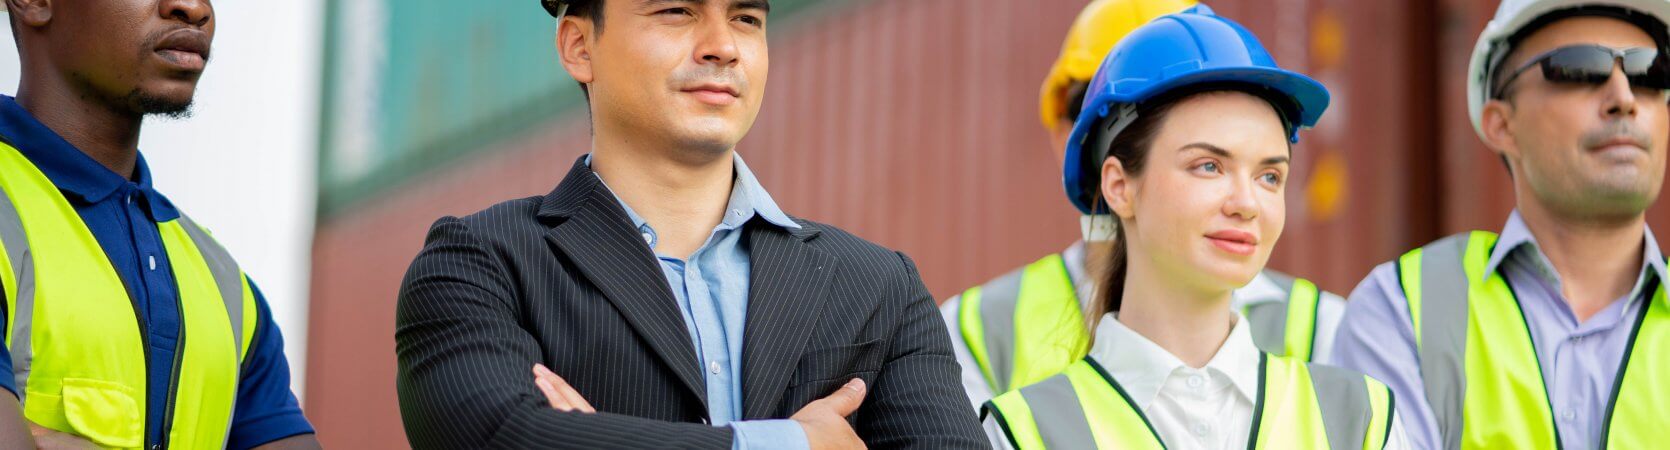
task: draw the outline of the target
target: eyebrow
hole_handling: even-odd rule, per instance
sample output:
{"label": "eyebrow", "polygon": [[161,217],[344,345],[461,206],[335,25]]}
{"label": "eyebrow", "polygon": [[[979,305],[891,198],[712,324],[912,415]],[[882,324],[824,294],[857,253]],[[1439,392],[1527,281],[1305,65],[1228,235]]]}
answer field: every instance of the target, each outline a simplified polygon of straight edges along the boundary
{"label": "eyebrow", "polygon": [[769,14],[771,8],[769,0],[743,0],[739,1],[735,1],[730,9],[736,10],[739,9],[757,9]]}
{"label": "eyebrow", "polygon": [[[758,9],[764,11],[769,14],[770,10],[770,4],[769,0],[733,0],[730,9],[734,10],[745,9]],[[647,6],[654,6],[666,4],[706,4],[709,0],[642,0],[642,5]]]}
{"label": "eyebrow", "polygon": [[[1195,142],[1180,147],[1179,150],[1184,150],[1192,148],[1203,150],[1222,158],[1229,159],[1234,157],[1227,150],[1209,143],[1201,142]],[[1286,155],[1282,155],[1263,159],[1259,165],[1267,165],[1290,164],[1290,157]]]}

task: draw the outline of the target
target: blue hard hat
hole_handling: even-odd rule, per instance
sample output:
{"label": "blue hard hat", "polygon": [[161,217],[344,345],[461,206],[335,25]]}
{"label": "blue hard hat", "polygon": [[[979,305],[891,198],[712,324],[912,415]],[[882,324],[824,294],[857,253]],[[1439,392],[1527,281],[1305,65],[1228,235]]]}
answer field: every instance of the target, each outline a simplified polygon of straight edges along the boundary
{"label": "blue hard hat", "polygon": [[1090,214],[1107,211],[1105,203],[1091,204],[1091,194],[1098,189],[1100,166],[1108,148],[1094,148],[1099,143],[1111,142],[1111,136],[1092,136],[1098,129],[1117,119],[1122,108],[1130,110],[1145,101],[1173,92],[1186,92],[1185,88],[1211,86],[1257,90],[1281,112],[1291,140],[1297,142],[1297,130],[1314,126],[1328,105],[1330,96],[1325,87],[1307,76],[1280,68],[1255,36],[1241,25],[1218,15],[1202,4],[1179,13],[1160,17],[1127,35],[1106,57],[1087,88],[1084,102],[1067,144],[1064,168],[1064,184],[1069,198],[1083,213]]}

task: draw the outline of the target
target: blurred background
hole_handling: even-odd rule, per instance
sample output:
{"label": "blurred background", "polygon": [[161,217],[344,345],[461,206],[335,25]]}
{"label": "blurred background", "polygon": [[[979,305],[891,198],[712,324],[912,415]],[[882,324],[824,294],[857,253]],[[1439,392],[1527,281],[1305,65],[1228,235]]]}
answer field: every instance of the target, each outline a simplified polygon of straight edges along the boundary
{"label": "blurred background", "polygon": [[[215,232],[267,294],[284,334],[297,394],[327,447],[362,449],[406,447],[395,396],[394,311],[399,281],[435,218],[472,213],[502,200],[548,193],[590,144],[581,93],[555,60],[554,21],[530,0],[295,0],[282,2],[220,1],[214,59],[203,79],[194,118],[149,123],[141,143],[162,191]],[[772,0],[771,81],[759,120],[739,149],[777,201],[791,214],[833,224],[914,257],[931,292],[940,300],[1069,244],[1078,237],[1077,213],[1065,199],[1037,110],[1039,86],[1083,0]],[[1303,135],[1289,189],[1289,223],[1271,265],[1345,295],[1374,265],[1440,236],[1467,229],[1498,229],[1512,206],[1512,193],[1500,161],[1480,145],[1466,118],[1464,73],[1473,42],[1496,7],[1496,0],[1219,0],[1205,2],[1254,31],[1283,65],[1308,73],[1330,87],[1334,102],[1318,128]],[[0,51],[0,86],[17,86],[16,52]],[[1670,215],[1662,206],[1649,213],[1654,227],[1670,230]]]}

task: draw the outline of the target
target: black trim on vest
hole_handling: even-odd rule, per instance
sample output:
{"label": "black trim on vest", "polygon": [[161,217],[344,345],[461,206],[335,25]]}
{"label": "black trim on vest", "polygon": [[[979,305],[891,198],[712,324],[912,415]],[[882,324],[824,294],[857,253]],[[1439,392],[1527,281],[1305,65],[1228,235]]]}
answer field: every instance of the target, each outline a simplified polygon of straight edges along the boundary
{"label": "black trim on vest", "polygon": [[1259,355],[1258,374],[1258,382],[1257,391],[1254,408],[1254,414],[1252,418],[1247,447],[1248,450],[1256,450],[1266,399],[1266,384],[1267,364],[1268,354],[1261,351]]}
{"label": "black trim on vest", "polygon": [[[1540,360],[1537,356],[1536,340],[1528,322],[1528,318],[1524,312],[1522,303],[1511,283],[1507,283],[1506,276],[1498,272],[1490,275],[1494,277],[1501,277],[1504,285],[1509,292],[1518,315],[1521,321],[1526,338],[1530,345],[1533,357],[1538,360],[1536,365],[1550,416],[1550,420],[1548,424],[1553,432],[1556,450],[1563,450],[1563,442],[1559,429],[1556,417],[1556,411],[1552,404],[1552,396],[1549,391],[1546,375],[1541,366]],[[1492,243],[1491,250],[1490,254],[1494,253],[1495,243]],[[1469,280],[1470,285],[1474,280]],[[1463,409],[1467,408],[1463,404]]]}
{"label": "black trim on vest", "polygon": [[1656,305],[1657,293],[1660,282],[1655,275],[1644,292],[1647,297],[1647,303],[1641,310],[1633,326],[1625,347],[1625,351],[1616,373],[1601,435],[1601,445],[1604,449],[1609,439],[1617,403],[1631,358],[1632,354],[1636,351],[1635,347],[1638,335],[1643,326],[1646,319]]}
{"label": "black trim on vest", "polygon": [[1020,450],[1022,448],[1014,436],[1001,411],[991,401],[987,401],[982,406],[982,417],[984,417],[984,412],[989,411],[995,418],[998,425],[1011,445],[1012,449]]}
{"label": "black trim on vest", "polygon": [[[1399,291],[1404,296],[1406,308],[1410,310],[1410,324],[1413,335],[1419,336],[1421,332],[1416,326],[1416,319],[1413,309],[1407,306],[1411,304],[1408,287],[1404,284],[1404,268],[1402,264],[1402,254],[1398,258],[1394,258],[1393,263]],[[1423,247],[1423,251],[1420,259],[1424,260],[1426,255]],[[1424,292],[1423,294],[1423,302],[1424,300]]]}
{"label": "black trim on vest", "polygon": [[1386,426],[1382,439],[1382,443],[1378,448],[1384,449],[1387,446],[1396,414],[1396,402],[1395,393],[1387,385],[1382,387],[1387,391],[1388,399],[1386,417]]}

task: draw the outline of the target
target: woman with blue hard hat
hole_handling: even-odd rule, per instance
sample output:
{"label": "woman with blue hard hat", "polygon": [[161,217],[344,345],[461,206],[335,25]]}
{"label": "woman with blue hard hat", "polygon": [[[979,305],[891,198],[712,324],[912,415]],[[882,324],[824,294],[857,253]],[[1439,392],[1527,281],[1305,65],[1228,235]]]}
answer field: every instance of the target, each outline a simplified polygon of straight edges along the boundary
{"label": "woman with blue hard hat", "polygon": [[1257,39],[1243,27],[1202,6],[1158,19],[1132,32],[1108,55],[1093,79],[1066,149],[1065,186],[1081,209],[1110,214],[1117,222],[1116,247],[1088,316],[1095,331],[1089,355],[1055,376],[994,398],[983,409],[1007,438],[998,445],[1016,448],[1404,449],[1405,445],[1390,391],[1381,383],[1355,372],[1262,352],[1255,346],[1246,318],[1229,308],[1232,290],[1244,285],[1262,270],[1285,222],[1284,191],[1297,130],[1315,125],[1330,100],[1325,87],[1306,76],[1279,68]]}

